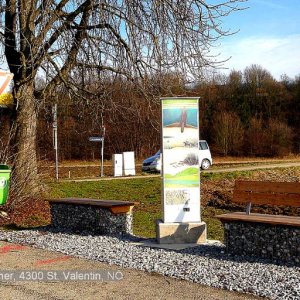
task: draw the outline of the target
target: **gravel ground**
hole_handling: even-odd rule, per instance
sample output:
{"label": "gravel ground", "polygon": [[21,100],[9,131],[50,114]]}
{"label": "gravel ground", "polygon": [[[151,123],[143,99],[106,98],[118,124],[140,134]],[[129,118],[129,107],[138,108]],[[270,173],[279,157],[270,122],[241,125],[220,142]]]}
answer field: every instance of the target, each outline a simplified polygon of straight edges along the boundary
{"label": "gravel ground", "polygon": [[6,231],[0,231],[0,240],[22,244],[29,244],[34,247],[56,251],[66,254],[130,268],[159,273],[166,276],[187,280],[214,287],[245,293],[249,293],[259,296],[274,299],[300,299],[300,266],[274,264],[266,260],[255,260],[251,258],[226,255],[223,245],[218,243],[190,248],[183,250],[173,251],[134,245],[132,242],[142,241],[141,239],[133,237],[96,236],[54,231],[50,229],[40,230]]}

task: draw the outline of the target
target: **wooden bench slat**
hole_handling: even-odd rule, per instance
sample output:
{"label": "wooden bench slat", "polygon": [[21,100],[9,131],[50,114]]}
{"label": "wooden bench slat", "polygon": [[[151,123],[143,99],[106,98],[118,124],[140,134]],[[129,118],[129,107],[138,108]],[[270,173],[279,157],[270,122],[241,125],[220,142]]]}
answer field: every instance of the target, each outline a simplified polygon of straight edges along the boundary
{"label": "wooden bench slat", "polygon": [[290,193],[284,194],[279,194],[263,192],[263,193],[256,192],[252,192],[252,193],[247,191],[235,190],[233,196],[233,202],[242,203],[247,203],[251,202],[253,204],[262,204],[260,205],[271,204],[277,206],[283,205],[288,206],[296,207],[300,207],[300,194],[294,194]]}
{"label": "wooden bench slat", "polygon": [[279,182],[257,181],[247,181],[237,180],[235,183],[235,190],[243,191],[264,192],[284,193],[291,193],[300,194],[300,182]]}
{"label": "wooden bench slat", "polygon": [[124,201],[114,200],[105,200],[86,198],[61,198],[59,199],[47,199],[47,201],[52,202],[70,204],[75,204],[88,205],[92,205],[104,207],[124,206],[132,206],[136,204],[135,202]]}
{"label": "wooden bench slat", "polygon": [[126,213],[130,212],[133,207],[133,206],[138,203],[133,202],[114,200],[105,200],[86,198],[62,198],[58,199],[47,199],[48,202],[53,203],[62,204],[75,205],[73,204],[80,205],[87,205],[96,206],[102,208],[108,209],[111,213],[115,214],[119,214]]}
{"label": "wooden bench slat", "polygon": [[249,215],[243,212],[233,212],[235,213],[230,213],[216,216],[216,219],[217,218],[223,222],[226,221],[242,221],[247,222],[264,223],[274,225],[282,225],[300,227],[300,218],[291,216],[275,215],[260,214],[252,213]]}

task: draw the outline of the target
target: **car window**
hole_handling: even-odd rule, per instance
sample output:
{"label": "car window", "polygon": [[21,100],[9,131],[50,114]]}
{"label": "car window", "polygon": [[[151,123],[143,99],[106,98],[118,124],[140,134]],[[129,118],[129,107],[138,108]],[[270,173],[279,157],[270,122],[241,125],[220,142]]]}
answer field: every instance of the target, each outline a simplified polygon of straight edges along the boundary
{"label": "car window", "polygon": [[207,150],[208,148],[208,146],[206,142],[199,142],[200,146],[200,150]]}

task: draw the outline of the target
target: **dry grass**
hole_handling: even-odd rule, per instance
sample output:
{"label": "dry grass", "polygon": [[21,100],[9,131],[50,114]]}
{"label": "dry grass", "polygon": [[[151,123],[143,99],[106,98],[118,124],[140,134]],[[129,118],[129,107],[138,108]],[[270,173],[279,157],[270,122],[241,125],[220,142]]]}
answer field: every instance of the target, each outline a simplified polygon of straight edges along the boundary
{"label": "dry grass", "polygon": [[[59,163],[59,176],[61,179],[66,178],[92,178],[99,177],[100,171],[100,160],[90,161],[68,160]],[[262,163],[279,163],[300,161],[300,156],[293,155],[282,158],[260,158],[252,157],[254,158],[244,157],[217,157],[213,159],[213,168],[220,168],[224,166],[229,167],[242,166],[249,165],[258,165]],[[44,161],[40,163],[39,171],[49,179],[54,178],[55,176],[54,162],[48,161]],[[113,176],[113,170],[112,161],[106,160],[104,163],[104,176]],[[142,160],[136,160],[136,171],[137,175],[142,175],[141,168]]]}
{"label": "dry grass", "polygon": [[214,164],[234,164],[255,163],[264,163],[283,162],[287,162],[300,161],[300,155],[291,155],[293,154],[282,157],[271,158],[269,157],[229,157],[231,156],[223,157],[214,157],[213,160]]}

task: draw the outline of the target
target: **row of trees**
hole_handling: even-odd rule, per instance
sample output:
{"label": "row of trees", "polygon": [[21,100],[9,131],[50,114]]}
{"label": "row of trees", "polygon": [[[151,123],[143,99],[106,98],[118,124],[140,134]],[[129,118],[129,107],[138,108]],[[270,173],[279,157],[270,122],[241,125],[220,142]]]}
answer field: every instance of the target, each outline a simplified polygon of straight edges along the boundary
{"label": "row of trees", "polygon": [[[160,111],[159,94],[176,96],[181,95],[200,96],[200,126],[201,138],[208,140],[214,154],[223,155],[264,156],[278,156],[300,152],[299,134],[300,136],[300,76],[292,80],[283,75],[280,81],[275,80],[269,72],[260,66],[254,65],[248,67],[243,71],[233,71],[228,75],[218,74],[209,79],[187,87],[185,78],[180,74],[166,74],[143,81],[144,88],[142,92],[136,83],[119,78],[112,81],[108,80],[102,85],[106,93],[100,96],[95,93],[93,96],[88,95],[87,101],[79,101],[64,91],[51,98],[41,106],[38,125],[38,132],[44,133],[38,135],[38,156],[40,160],[54,158],[52,129],[53,121],[52,105],[58,102],[59,151],[60,159],[94,159],[100,156],[99,144],[89,142],[88,137],[102,135],[102,126],[106,127],[105,144],[105,156],[108,160],[113,153],[132,150],[141,158],[149,156],[160,148]],[[9,119],[10,109],[2,110],[2,121],[6,118],[8,122],[1,122],[2,138],[9,137]]]}
{"label": "row of trees", "polygon": [[[137,85],[129,81],[119,80],[113,82],[107,82],[105,88],[111,101],[101,97],[90,97],[88,102],[75,102],[62,92],[60,102],[65,104],[59,106],[59,133],[60,155],[61,159],[91,159],[99,157],[99,144],[88,142],[88,137],[101,135],[101,127],[106,126],[105,149],[105,155],[108,160],[113,153],[131,150],[135,151],[137,157],[143,158],[152,154],[160,148],[160,110],[159,95],[164,94],[176,96],[181,95],[200,96],[200,126],[201,138],[208,140],[214,153],[220,155],[267,156],[278,156],[300,152],[299,136],[300,128],[300,76],[292,80],[283,75],[280,81],[275,80],[269,72],[260,66],[253,65],[248,67],[243,71],[233,71],[228,75],[219,74],[208,80],[200,82],[196,85],[186,87],[185,78],[179,74],[168,74],[144,82],[145,92],[141,93]],[[39,158],[52,158],[52,117],[51,108],[48,104],[43,108],[39,124],[39,131],[48,133],[38,137]]]}
{"label": "row of trees", "polygon": [[[243,127],[241,120],[237,114],[233,112],[222,112],[217,117],[213,119],[214,124],[212,133],[213,149],[218,153],[225,156],[230,155],[259,156],[281,156],[291,154],[293,147],[293,137],[294,139],[293,129],[284,122],[277,119],[270,119],[266,121],[261,118],[253,117],[250,121],[250,125],[246,128]],[[296,139],[295,142],[295,152],[299,152],[296,148]]]}
{"label": "row of trees", "polygon": [[284,74],[279,81],[274,79],[270,72],[258,65],[253,65],[246,68],[243,72],[239,71],[232,71],[228,76],[218,75],[207,83],[199,85],[196,89],[203,92],[203,129],[202,134],[208,138],[218,153],[225,155],[235,155],[268,156],[285,155],[292,152],[296,153],[300,152],[299,134],[300,130],[300,77],[291,80]]}

